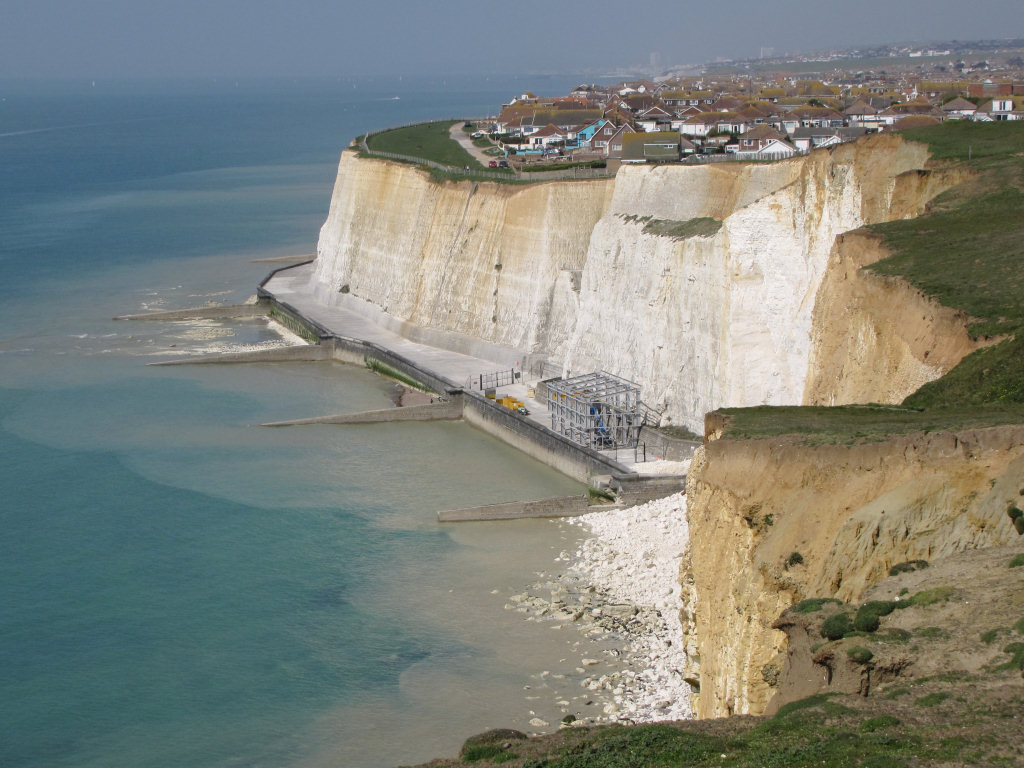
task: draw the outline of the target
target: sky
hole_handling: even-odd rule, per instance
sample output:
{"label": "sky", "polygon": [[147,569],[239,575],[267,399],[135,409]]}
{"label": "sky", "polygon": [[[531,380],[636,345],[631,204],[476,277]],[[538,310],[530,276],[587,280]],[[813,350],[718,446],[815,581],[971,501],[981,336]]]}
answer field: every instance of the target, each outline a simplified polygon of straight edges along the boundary
{"label": "sky", "polygon": [[1024,5],[1021,0],[734,0],[719,3],[684,0],[592,0],[576,3],[531,0],[129,0],[0,0],[0,78],[294,77],[484,73],[616,73],[625,68],[650,66],[653,53],[662,65],[698,64],[718,58],[756,58],[764,47],[780,53],[908,41],[1024,37]]}

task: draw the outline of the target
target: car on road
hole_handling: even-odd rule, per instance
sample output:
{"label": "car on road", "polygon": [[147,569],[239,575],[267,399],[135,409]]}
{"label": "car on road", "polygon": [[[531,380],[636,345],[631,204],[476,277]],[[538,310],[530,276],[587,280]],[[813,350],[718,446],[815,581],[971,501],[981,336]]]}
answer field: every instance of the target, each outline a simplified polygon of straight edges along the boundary
{"label": "car on road", "polygon": [[492,168],[497,167],[498,167],[498,162],[494,160],[490,160],[492,161],[489,161],[488,166]]}
{"label": "car on road", "polygon": [[503,160],[498,163],[498,167],[505,168],[509,168],[509,163],[505,160]]}

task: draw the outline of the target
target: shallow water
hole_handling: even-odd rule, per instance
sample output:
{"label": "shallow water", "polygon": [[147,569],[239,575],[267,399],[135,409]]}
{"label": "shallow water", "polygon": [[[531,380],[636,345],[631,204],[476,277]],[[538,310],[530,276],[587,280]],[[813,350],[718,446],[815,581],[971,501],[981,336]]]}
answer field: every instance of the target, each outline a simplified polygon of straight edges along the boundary
{"label": "shallow water", "polygon": [[547,520],[438,526],[437,509],[577,492],[579,485],[459,422],[266,429],[260,422],[388,406],[393,384],[361,369],[329,363],[179,367],[146,366],[170,353],[264,342],[276,336],[263,322],[219,324],[112,322],[115,314],[245,300],[272,266],[252,259],[311,253],[329,198],[339,148],[356,132],[423,117],[493,110],[522,84],[511,82],[441,91],[390,83],[402,100],[376,101],[348,82],[233,90],[191,85],[156,93],[66,87],[45,92],[6,91],[0,112],[0,408],[0,582],[5,589],[0,608],[0,763],[6,766],[323,765],[388,766],[454,752],[465,737],[491,726],[529,727],[533,716],[557,724],[556,699],[578,697],[579,636],[526,621],[502,605],[579,534]]}

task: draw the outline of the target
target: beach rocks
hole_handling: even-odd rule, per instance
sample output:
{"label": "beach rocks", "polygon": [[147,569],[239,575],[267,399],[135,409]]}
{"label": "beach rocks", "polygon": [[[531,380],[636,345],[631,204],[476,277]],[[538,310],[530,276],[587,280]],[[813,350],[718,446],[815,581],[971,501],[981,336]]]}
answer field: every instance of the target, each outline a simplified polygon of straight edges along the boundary
{"label": "beach rocks", "polygon": [[[686,668],[685,644],[679,617],[681,606],[679,572],[682,555],[689,543],[684,495],[674,495],[625,510],[606,510],[576,518],[570,523],[584,526],[594,535],[569,557],[562,551],[557,561],[568,561],[567,572],[552,579],[544,575],[525,592],[510,596],[506,608],[528,613],[533,619],[558,622],[577,627],[584,635],[615,644],[605,651],[608,673],[582,679],[582,688],[612,697],[612,702],[602,704],[603,720],[641,722],[690,717],[690,686],[678,670]],[[603,663],[599,659],[584,658],[577,669],[580,674]]]}

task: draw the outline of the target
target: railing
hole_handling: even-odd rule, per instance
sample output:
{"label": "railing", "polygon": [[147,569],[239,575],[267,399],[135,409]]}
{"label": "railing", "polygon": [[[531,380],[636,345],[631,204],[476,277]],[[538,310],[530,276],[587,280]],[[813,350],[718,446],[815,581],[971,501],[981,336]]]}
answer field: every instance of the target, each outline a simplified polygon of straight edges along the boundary
{"label": "railing", "polygon": [[734,153],[696,154],[691,155],[681,160],[681,164],[700,164],[720,162],[745,162],[749,163],[772,162],[809,154],[809,150],[797,150],[791,154],[782,154],[757,157]]}

